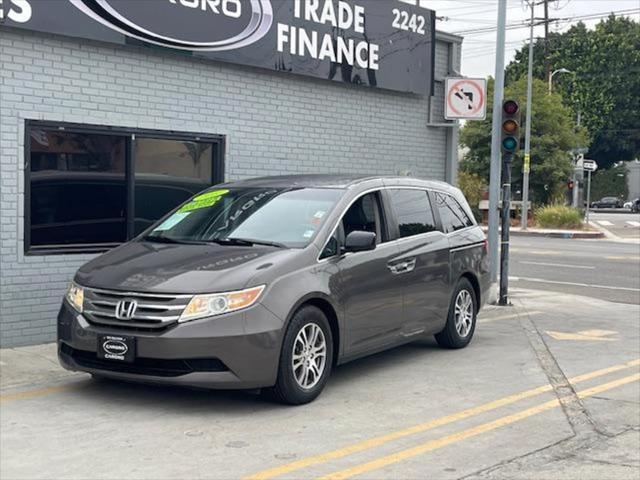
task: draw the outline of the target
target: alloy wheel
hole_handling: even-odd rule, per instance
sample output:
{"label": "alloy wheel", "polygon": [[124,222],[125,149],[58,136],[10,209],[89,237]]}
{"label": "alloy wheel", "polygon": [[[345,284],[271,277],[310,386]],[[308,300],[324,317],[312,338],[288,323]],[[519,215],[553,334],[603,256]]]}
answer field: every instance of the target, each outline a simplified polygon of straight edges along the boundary
{"label": "alloy wheel", "polygon": [[455,326],[460,337],[465,338],[471,330],[473,321],[474,309],[472,294],[468,290],[463,289],[457,295],[455,303]]}
{"label": "alloy wheel", "polygon": [[308,323],[301,328],[297,335],[293,345],[292,366],[294,377],[298,385],[304,389],[310,389],[314,387],[322,377],[326,364],[327,347],[324,333],[317,323]]}

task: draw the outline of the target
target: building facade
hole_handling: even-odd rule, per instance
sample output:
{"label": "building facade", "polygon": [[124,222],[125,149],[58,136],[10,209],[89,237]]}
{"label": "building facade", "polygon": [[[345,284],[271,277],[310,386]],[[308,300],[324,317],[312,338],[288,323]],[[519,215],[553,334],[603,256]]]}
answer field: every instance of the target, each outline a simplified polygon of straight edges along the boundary
{"label": "building facade", "polygon": [[443,79],[458,70],[460,38],[442,33],[435,34],[434,87],[431,93],[418,94],[337,82],[183,55],[138,45],[122,45],[0,26],[0,339],[3,347],[54,341],[57,311],[67,286],[77,268],[97,254],[132,237],[187,196],[213,183],[255,176],[301,173],[338,173],[404,174],[455,182],[457,150],[457,127],[443,119]]}

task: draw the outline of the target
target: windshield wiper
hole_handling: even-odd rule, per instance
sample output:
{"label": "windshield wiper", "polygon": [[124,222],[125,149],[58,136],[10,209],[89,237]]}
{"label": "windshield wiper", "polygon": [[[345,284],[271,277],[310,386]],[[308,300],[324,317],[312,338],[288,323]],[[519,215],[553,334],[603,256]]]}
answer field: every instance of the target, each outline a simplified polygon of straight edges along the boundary
{"label": "windshield wiper", "polygon": [[179,240],[173,238],[161,236],[156,236],[150,235],[142,238],[145,241],[158,243],[179,244],[204,244],[201,242],[194,242]]}
{"label": "windshield wiper", "polygon": [[208,242],[216,243],[222,245],[247,246],[261,245],[270,246],[278,248],[289,248],[285,245],[280,243],[268,241],[250,239],[246,239],[234,237],[225,237],[223,238],[217,238],[208,240]]}

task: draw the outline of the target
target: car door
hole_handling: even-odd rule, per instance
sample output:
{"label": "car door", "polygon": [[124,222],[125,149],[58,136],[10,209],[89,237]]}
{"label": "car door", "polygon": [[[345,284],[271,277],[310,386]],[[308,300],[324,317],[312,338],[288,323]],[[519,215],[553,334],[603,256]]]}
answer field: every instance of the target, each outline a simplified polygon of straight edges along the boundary
{"label": "car door", "polygon": [[403,329],[404,336],[410,336],[425,332],[440,331],[449,303],[449,243],[445,234],[439,230],[428,193],[424,188],[389,188],[388,194],[398,238],[399,258],[391,272],[402,281],[404,286]]}
{"label": "car door", "polygon": [[344,243],[344,239],[352,231],[361,230],[374,232],[377,236],[377,244],[375,250],[342,254],[337,264],[340,270],[340,285],[335,290],[339,292],[340,300],[344,310],[345,328],[345,355],[356,356],[394,342],[401,337],[402,323],[403,288],[402,281],[389,267],[398,261],[398,252],[396,243],[390,240],[385,213],[382,207],[379,191],[363,194],[347,209],[340,223],[340,241]]}

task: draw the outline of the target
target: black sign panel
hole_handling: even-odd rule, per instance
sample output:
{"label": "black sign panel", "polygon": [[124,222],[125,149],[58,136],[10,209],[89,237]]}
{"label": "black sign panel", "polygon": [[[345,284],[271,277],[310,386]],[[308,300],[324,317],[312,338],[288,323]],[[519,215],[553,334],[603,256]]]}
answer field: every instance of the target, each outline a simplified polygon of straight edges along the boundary
{"label": "black sign panel", "polygon": [[121,44],[142,45],[167,49],[195,56],[367,86],[425,94],[432,92],[435,41],[435,12],[424,7],[426,0],[0,0],[0,25]]}

